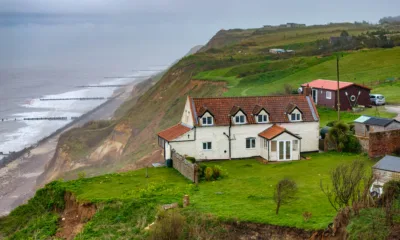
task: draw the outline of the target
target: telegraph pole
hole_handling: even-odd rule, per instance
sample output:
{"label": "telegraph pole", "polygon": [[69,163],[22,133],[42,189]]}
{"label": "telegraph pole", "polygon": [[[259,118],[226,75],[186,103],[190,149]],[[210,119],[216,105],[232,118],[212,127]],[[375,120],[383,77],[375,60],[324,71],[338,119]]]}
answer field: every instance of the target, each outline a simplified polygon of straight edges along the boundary
{"label": "telegraph pole", "polygon": [[340,121],[340,96],[339,81],[340,83],[339,74],[339,55],[337,55],[337,60],[336,58],[337,62],[337,109],[338,121]]}

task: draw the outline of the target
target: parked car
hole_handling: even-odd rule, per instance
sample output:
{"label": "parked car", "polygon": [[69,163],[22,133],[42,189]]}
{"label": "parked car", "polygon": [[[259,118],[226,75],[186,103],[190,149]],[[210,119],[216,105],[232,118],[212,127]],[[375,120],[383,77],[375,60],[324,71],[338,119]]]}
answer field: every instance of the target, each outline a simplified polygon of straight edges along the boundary
{"label": "parked car", "polygon": [[370,99],[372,104],[377,105],[385,105],[386,101],[385,102],[385,97],[383,95],[379,94],[370,94]]}

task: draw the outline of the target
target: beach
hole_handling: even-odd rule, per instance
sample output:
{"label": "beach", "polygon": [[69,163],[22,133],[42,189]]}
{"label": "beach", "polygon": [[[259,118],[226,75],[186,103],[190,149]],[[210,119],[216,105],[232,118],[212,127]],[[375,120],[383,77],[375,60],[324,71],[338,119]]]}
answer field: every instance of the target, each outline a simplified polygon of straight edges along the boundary
{"label": "beach", "polygon": [[120,105],[131,97],[132,89],[137,82],[133,82],[116,90],[110,99],[77,119],[57,133],[52,135],[30,149],[29,152],[22,154],[22,156],[16,159],[14,159],[4,167],[0,168],[0,216],[6,215],[15,208],[25,202],[32,197],[39,186],[37,185],[37,181],[41,174],[43,174],[46,166],[53,157],[56,149],[59,136],[64,132],[72,128],[81,126],[89,121],[95,120],[112,119],[114,112]]}

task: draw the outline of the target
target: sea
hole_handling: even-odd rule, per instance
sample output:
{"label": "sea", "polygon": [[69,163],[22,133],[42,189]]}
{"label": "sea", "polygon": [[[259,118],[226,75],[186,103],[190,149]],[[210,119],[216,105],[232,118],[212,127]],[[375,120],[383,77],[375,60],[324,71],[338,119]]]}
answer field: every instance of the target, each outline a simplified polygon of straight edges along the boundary
{"label": "sea", "polygon": [[[166,68],[165,66],[155,66],[134,70],[127,70],[119,72],[106,71],[108,69],[90,69],[44,68],[37,67],[33,68],[14,68],[0,69],[0,160],[11,152],[19,151],[25,148],[33,145],[41,139],[51,134],[72,121],[76,118],[107,101],[118,88],[117,86],[109,87],[97,87],[103,85],[124,85],[132,83],[137,80],[149,77]],[[26,120],[26,118],[58,118],[63,120]],[[75,98],[100,98],[92,100],[79,100]],[[76,100],[59,100],[72,98]],[[47,99],[59,99],[57,100],[45,100]]]}

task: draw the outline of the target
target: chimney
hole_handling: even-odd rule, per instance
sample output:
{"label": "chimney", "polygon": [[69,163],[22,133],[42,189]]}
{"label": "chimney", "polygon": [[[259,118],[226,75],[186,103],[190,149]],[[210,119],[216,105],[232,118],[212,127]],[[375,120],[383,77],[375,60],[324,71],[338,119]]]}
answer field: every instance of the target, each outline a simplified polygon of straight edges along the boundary
{"label": "chimney", "polygon": [[309,85],[308,83],[305,88],[304,86],[303,89],[303,94],[307,96],[313,95],[312,94],[312,90],[310,86]]}

